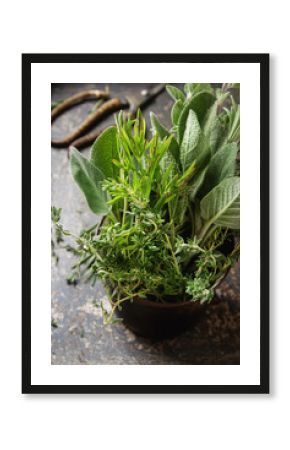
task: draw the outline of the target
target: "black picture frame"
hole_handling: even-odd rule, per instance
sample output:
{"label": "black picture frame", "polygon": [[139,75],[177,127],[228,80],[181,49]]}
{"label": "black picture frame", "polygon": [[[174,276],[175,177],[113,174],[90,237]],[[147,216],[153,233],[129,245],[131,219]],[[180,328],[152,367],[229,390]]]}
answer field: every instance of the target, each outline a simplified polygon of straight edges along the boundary
{"label": "black picture frame", "polygon": [[[78,394],[185,394],[248,394],[269,393],[269,58],[269,54],[22,54],[22,61],[22,228],[22,393],[47,394],[61,393]],[[256,385],[122,385],[31,385],[31,378],[31,64],[36,63],[97,63],[103,63],[198,63],[255,63],[260,65],[260,150],[260,182],[260,259],[261,263],[260,280],[260,384]]]}

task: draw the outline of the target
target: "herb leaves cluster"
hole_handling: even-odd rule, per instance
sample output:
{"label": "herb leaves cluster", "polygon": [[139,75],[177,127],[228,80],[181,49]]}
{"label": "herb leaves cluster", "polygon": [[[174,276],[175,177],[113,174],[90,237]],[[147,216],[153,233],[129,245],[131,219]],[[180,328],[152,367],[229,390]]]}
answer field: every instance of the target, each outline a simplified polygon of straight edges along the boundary
{"label": "herb leaves cluster", "polygon": [[[162,302],[187,300],[203,302],[212,300],[215,287],[240,254],[238,240],[240,187],[237,164],[237,155],[239,151],[239,107],[229,92],[235,85],[223,85],[222,89],[214,89],[208,84],[186,84],[183,91],[173,86],[166,87],[174,102],[171,113],[172,126],[169,130],[151,113],[151,138],[147,137],[146,123],[140,112],[135,119],[125,118],[122,112],[116,118],[116,127],[108,127],[95,142],[89,160],[74,148],[71,154],[70,163],[73,177],[85,195],[88,205],[94,213],[103,215],[102,224],[75,236],[76,246],[67,248],[80,257],[75,267],[75,276],[83,272],[92,283],[97,277],[103,279],[109,288],[113,308],[107,319],[111,319],[114,310],[127,300],[142,297]],[[58,240],[63,230],[58,221],[61,212],[54,208],[52,212]],[[230,241],[230,249],[224,250]]]}

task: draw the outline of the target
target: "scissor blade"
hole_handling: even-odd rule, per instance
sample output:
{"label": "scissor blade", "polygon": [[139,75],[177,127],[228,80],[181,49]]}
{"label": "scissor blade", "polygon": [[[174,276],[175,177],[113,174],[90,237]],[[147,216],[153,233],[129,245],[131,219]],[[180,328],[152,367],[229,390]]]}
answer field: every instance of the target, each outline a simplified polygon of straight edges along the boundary
{"label": "scissor blade", "polygon": [[129,103],[130,107],[130,112],[134,115],[135,115],[138,109],[142,109],[156,97],[163,92],[165,88],[165,84],[158,84],[152,87],[153,88],[143,90],[139,93],[135,94],[131,96],[127,96],[127,99]]}

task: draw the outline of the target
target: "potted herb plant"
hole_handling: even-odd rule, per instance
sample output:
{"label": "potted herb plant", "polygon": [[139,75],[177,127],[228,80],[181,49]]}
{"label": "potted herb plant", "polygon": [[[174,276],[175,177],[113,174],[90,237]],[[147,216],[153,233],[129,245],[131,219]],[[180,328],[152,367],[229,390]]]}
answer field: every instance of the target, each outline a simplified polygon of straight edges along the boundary
{"label": "potted herb plant", "polygon": [[[171,113],[172,129],[166,129],[155,115],[151,113],[151,136],[146,129],[146,123],[140,112],[135,119],[127,117],[121,112],[116,119],[116,126],[107,128],[93,144],[89,160],[74,148],[71,152],[70,163],[73,177],[85,196],[88,205],[94,213],[104,217],[97,225],[75,237],[76,245],[70,248],[78,257],[77,269],[83,267],[88,279],[93,283],[99,278],[104,281],[111,304],[110,312],[103,306],[104,322],[111,323],[116,312],[132,330],[140,334],[150,336],[165,336],[172,335],[184,329],[204,306],[210,304],[215,295],[215,289],[239,257],[240,199],[240,182],[237,158],[239,151],[240,121],[240,110],[231,94],[231,88],[239,87],[225,83],[222,88],[214,89],[209,84],[186,84],[183,91],[173,86],[167,86],[167,91],[174,101]],[[60,210],[52,208],[53,217],[59,241],[63,233],[68,234],[59,223]]]}

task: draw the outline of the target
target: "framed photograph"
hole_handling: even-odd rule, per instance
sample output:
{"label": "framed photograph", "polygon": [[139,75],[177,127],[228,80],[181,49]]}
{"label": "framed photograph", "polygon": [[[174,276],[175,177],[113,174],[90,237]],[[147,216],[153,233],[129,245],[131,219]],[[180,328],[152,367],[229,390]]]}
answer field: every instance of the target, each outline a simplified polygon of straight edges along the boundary
{"label": "framed photograph", "polygon": [[22,393],[246,393],[269,393],[269,54],[22,54],[22,61],[22,293]]}

